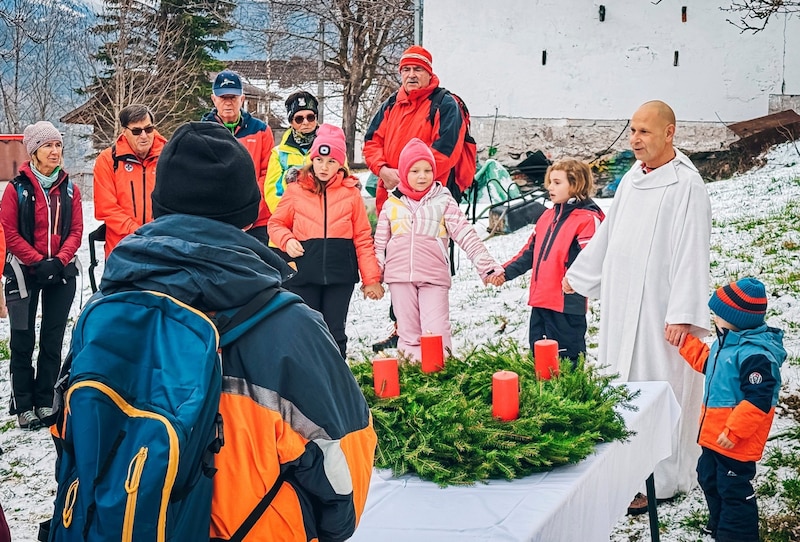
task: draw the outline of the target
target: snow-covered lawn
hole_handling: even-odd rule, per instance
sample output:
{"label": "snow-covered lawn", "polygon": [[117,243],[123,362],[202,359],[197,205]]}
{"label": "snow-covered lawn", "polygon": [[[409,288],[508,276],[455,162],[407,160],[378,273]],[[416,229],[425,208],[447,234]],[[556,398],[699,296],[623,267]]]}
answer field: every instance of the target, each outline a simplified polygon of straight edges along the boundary
{"label": "snow-covered lawn", "polygon": [[[800,202],[800,155],[792,144],[773,149],[764,168],[708,185],[713,207],[714,225],[712,236],[712,282],[717,285],[745,275],[754,275],[764,280],[770,293],[769,324],[786,329],[786,345],[792,359],[783,368],[785,392],[798,389],[798,355],[800,343],[800,288],[794,285],[800,242],[798,229],[772,229],[766,218]],[[15,418],[6,413],[10,390],[7,360],[1,360],[0,368],[0,446],[5,451],[0,457],[0,499],[10,522],[13,539],[18,542],[35,541],[38,523],[51,515],[55,488],[53,473],[55,453],[47,431],[23,432],[17,428]],[[527,304],[528,276],[522,277],[499,288],[483,286],[469,261],[460,253],[450,298],[455,350],[460,351],[474,344],[510,336],[526,345],[529,311]],[[372,357],[371,344],[386,337],[389,331],[388,296],[380,301],[363,300],[357,289],[351,304],[347,327],[349,356],[357,361]],[[661,505],[659,511],[662,526],[661,541],[702,540],[698,532],[684,526],[685,520],[706,513],[701,491],[696,490],[673,503]],[[528,227],[508,235],[489,238],[486,243],[491,253],[502,263],[519,251],[532,230]],[[646,516],[622,518],[611,537],[613,541],[650,540]],[[592,302],[589,318],[590,356],[596,340],[599,305]],[[96,227],[91,202],[85,204],[86,235]],[[0,339],[8,338],[8,320],[1,320]],[[795,422],[783,417],[777,420],[774,428],[784,428]],[[88,268],[88,246],[84,243],[79,256]],[[87,278],[81,291],[83,302],[91,294]],[[487,237],[485,221],[475,226],[481,237]],[[80,310],[77,299],[73,309],[73,322]],[[612,200],[600,200],[601,206],[607,208]]]}

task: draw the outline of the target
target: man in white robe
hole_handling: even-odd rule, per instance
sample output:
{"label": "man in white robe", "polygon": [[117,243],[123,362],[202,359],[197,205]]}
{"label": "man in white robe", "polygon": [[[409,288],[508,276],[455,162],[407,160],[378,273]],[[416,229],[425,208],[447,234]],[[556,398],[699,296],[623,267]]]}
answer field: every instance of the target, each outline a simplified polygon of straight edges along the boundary
{"label": "man in white robe", "polygon": [[703,378],[682,360],[677,350],[688,332],[700,337],[707,335],[710,327],[710,315],[708,310],[711,213],[710,202],[703,180],[690,160],[672,145],[675,128],[675,115],[667,104],[653,100],[641,106],[631,119],[630,143],[637,161],[621,180],[609,213],[597,232],[566,273],[563,291],[600,299],[600,328],[598,362],[629,382],[663,380],[670,383],[683,411],[673,439],[673,454],[654,469],[657,499],[669,499],[696,486],[696,463],[701,451],[697,442]]}

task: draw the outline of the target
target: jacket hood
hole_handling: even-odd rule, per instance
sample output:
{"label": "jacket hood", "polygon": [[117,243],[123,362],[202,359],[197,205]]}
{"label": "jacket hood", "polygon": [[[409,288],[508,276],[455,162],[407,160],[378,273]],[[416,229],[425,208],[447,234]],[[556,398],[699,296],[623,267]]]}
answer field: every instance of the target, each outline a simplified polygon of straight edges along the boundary
{"label": "jacket hood", "polygon": [[258,291],[282,285],[280,273],[268,262],[277,257],[272,251],[250,235],[229,224],[198,216],[176,214],[164,216],[138,229],[135,233],[125,237],[109,256],[100,286],[102,293],[107,295],[119,291],[134,289],[152,290],[165,293],[204,312],[229,309],[245,305]]}
{"label": "jacket hood", "polygon": [[599,218],[603,219],[605,216],[604,212],[593,199],[589,198],[584,200],[573,199],[565,203],[554,205],[554,209],[558,210],[559,208],[563,208],[564,212],[568,213],[574,210],[580,209],[597,214]]}
{"label": "jacket hood", "polygon": [[[350,187],[356,187],[359,183],[359,179],[351,175],[345,177],[343,171],[339,170],[326,184],[326,191],[339,186]],[[308,172],[298,177],[297,182],[303,189],[313,191],[316,185],[312,172],[308,170]],[[295,182],[290,180],[287,182]]]}
{"label": "jacket hood", "polygon": [[787,353],[783,345],[784,331],[764,324],[755,328],[736,331],[731,329],[724,329],[721,341],[727,346],[742,344],[752,344],[760,346],[764,348],[773,354],[778,365],[781,366],[787,357]]}

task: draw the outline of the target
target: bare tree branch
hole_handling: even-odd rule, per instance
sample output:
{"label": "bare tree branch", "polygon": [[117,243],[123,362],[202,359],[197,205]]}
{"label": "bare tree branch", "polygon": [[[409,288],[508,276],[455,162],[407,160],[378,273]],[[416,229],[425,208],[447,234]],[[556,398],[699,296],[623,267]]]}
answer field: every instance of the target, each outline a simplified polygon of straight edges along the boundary
{"label": "bare tree branch", "polygon": [[770,19],[773,15],[800,12],[800,0],[732,0],[730,6],[726,8],[721,8],[722,10],[738,14],[740,20],[736,21],[729,19],[725,20],[737,28],[743,33],[748,31],[754,33],[764,30]]}

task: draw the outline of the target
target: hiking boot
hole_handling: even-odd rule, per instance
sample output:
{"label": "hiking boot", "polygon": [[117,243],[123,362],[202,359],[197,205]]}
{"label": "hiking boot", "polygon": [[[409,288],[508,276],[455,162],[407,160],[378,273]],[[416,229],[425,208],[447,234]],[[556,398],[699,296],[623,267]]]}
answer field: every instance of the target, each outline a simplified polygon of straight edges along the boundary
{"label": "hiking boot", "polygon": [[18,422],[21,429],[35,430],[40,428],[42,426],[41,422],[33,410],[28,410],[18,414]]}
{"label": "hiking boot", "polygon": [[392,329],[390,336],[383,340],[375,343],[372,346],[373,352],[377,353],[383,350],[391,348],[396,348],[398,343],[397,327],[395,323]]}
{"label": "hiking boot", "polygon": [[627,510],[627,514],[633,516],[644,514],[648,511],[648,501],[647,496],[641,493],[637,493],[633,500],[630,504]]}
{"label": "hiking boot", "polygon": [[50,407],[35,407],[35,415],[39,418],[41,423],[48,426],[52,424],[50,419],[53,415],[53,409]]}

